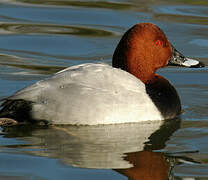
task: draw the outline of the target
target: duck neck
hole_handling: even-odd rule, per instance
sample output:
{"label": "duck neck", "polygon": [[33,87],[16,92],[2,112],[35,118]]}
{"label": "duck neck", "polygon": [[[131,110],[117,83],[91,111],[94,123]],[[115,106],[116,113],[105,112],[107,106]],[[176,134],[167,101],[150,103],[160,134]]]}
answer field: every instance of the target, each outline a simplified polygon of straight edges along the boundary
{"label": "duck neck", "polygon": [[141,40],[141,39],[134,38],[133,34],[132,37],[128,37],[127,38],[128,34],[127,32],[122,38],[115,50],[113,55],[112,62],[112,66],[116,68],[119,68],[130,73],[139,79],[145,84],[153,80],[154,80],[156,71],[159,66],[155,66],[154,62],[157,62],[154,57],[153,54],[154,54],[151,50],[147,52],[146,50],[148,46],[148,42],[147,45],[142,41]]}
{"label": "duck neck", "polygon": [[126,57],[125,53],[123,56],[120,56],[116,55],[116,50],[113,56],[112,66],[116,68],[119,68],[123,70],[128,72],[133,75],[139,79],[144,83],[146,84],[153,83],[157,77],[155,73],[156,71],[156,69],[153,69],[151,65],[145,63],[149,61],[138,61],[137,57],[129,56],[128,54]]}
{"label": "duck neck", "polygon": [[153,83],[157,78],[156,73],[155,75],[156,70],[153,70],[151,67],[151,65],[148,65],[144,63],[145,61],[141,63],[135,64],[134,62],[136,61],[129,61],[128,60],[127,65],[126,71],[133,75],[139,79],[145,84]]}

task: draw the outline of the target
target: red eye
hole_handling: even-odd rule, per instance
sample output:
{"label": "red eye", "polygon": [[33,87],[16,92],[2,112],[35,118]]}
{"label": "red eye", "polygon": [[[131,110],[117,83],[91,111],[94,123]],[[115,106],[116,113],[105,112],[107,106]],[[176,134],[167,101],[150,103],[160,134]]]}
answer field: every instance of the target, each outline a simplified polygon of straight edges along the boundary
{"label": "red eye", "polygon": [[162,41],[158,40],[155,42],[157,46],[162,46]]}

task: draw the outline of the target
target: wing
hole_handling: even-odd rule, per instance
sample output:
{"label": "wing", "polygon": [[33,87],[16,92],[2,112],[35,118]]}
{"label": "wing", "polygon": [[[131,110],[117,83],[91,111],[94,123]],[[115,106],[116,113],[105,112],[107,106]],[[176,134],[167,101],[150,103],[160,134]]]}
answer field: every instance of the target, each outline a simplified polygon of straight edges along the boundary
{"label": "wing", "polygon": [[6,99],[12,100],[17,99],[22,99],[34,102],[37,102],[41,100],[44,101],[44,96],[49,98],[49,97],[55,96],[61,91],[64,95],[68,94],[70,88],[74,89],[76,86],[80,86],[83,88],[95,89],[106,92],[111,93],[118,91],[122,89],[126,89],[130,91],[140,92],[145,90],[145,87],[141,81],[137,79],[133,76],[128,73],[123,71],[119,69],[112,68],[112,67],[106,64],[92,64],[84,64],[67,68],[57,73],[53,76],[49,78],[39,81],[36,83],[17,92],[13,95]]}

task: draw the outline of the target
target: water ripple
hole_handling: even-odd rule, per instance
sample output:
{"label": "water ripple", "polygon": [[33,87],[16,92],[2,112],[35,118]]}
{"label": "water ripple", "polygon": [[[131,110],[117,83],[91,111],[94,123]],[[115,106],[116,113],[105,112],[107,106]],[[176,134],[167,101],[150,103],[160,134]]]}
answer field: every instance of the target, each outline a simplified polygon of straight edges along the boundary
{"label": "water ripple", "polygon": [[183,16],[175,14],[176,15],[172,14],[158,14],[154,16],[156,17],[155,18],[161,21],[173,21],[179,23],[183,23],[183,25],[185,21],[186,23],[187,24],[193,24],[208,25],[208,18],[206,17],[201,17],[187,16]]}
{"label": "water ripple", "polygon": [[116,33],[105,30],[92,28],[89,27],[68,25],[60,25],[40,24],[34,24],[14,23],[3,23],[1,24],[0,25],[0,34],[25,34],[49,34],[68,35],[86,36],[101,37],[112,36],[116,34]]}
{"label": "water ripple", "polygon": [[170,5],[168,6],[155,6],[154,9],[155,14],[155,18],[161,21],[173,21],[179,23],[194,24],[206,25],[208,24],[207,7],[197,6],[183,6],[185,5],[179,6],[175,5],[171,6]]}
{"label": "water ripple", "polygon": [[45,1],[39,0],[18,0],[14,1],[10,0],[9,2],[11,2],[17,4],[19,3],[24,4],[36,5],[45,6],[73,6],[78,7],[95,8],[103,8],[117,10],[129,9],[132,5],[128,3],[115,2],[97,1],[75,1],[59,0],[61,1],[53,0],[43,0]]}

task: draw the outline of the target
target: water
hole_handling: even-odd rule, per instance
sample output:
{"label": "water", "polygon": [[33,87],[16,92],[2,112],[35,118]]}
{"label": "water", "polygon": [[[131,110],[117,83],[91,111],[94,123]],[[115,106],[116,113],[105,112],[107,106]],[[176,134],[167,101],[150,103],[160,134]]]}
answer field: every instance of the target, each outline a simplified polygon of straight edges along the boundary
{"label": "water", "polygon": [[[62,126],[46,127],[23,126],[10,128],[1,128],[0,145],[0,179],[30,180],[35,179],[41,180],[70,179],[127,179],[127,177],[134,179],[174,179],[178,180],[193,179],[201,180],[208,179],[208,118],[207,103],[208,93],[207,68],[199,69],[171,68],[161,69],[159,73],[166,77],[173,83],[180,95],[184,112],[179,120],[172,122],[163,122],[85,127]],[[147,1],[143,0],[137,1],[132,0],[98,1],[41,0],[2,0],[0,6],[0,98],[5,97],[24,87],[48,76],[68,66],[89,62],[101,62],[110,63],[112,55],[116,45],[124,32],[130,27],[139,22],[152,22],[160,26],[177,49],[187,56],[198,59],[208,65],[208,57],[207,53],[208,45],[208,1],[204,0],[198,1],[191,0]]]}

